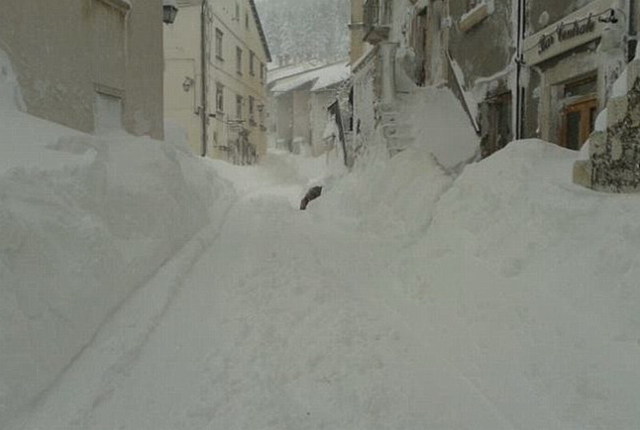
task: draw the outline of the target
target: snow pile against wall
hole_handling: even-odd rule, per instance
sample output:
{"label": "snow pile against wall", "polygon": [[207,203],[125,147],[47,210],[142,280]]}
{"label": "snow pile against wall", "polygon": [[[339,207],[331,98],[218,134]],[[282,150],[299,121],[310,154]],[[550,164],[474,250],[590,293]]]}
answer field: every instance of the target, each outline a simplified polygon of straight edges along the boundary
{"label": "snow pile against wall", "polygon": [[470,124],[468,117],[453,94],[447,89],[441,89],[430,87],[416,87],[412,94],[399,94],[398,98],[406,120],[412,126],[412,133],[418,146],[423,147],[433,154],[438,163],[446,169],[451,169],[459,167],[474,159],[478,151],[479,140]]}
{"label": "snow pile against wall", "polygon": [[[177,144],[132,137],[124,135],[91,136],[23,114],[3,101],[0,119],[0,426],[51,384],[60,373],[90,340],[103,321],[135,288],[143,283],[202,227],[211,220],[215,220],[229,203],[232,194],[224,184],[198,160]],[[6,64],[2,61],[2,75],[0,79],[0,99],[16,90]]]}
{"label": "snow pile against wall", "polygon": [[453,170],[460,168],[475,158],[478,147],[478,139],[468,122],[468,118],[451,92],[445,89],[415,87],[411,94],[399,94],[396,104],[400,110],[398,117],[398,128],[407,128],[399,134],[409,133],[415,141],[405,150],[390,158],[384,138],[377,133],[367,139],[366,151],[360,155],[352,173],[336,183],[336,189],[332,189],[323,200],[324,210],[343,213],[360,221],[363,227],[373,229],[382,233],[401,236],[414,234],[429,224],[435,203],[453,180]]}
{"label": "snow pile against wall", "polygon": [[636,428],[639,422],[640,346],[640,290],[636,287],[640,271],[640,232],[637,221],[640,202],[635,195],[607,195],[585,190],[571,183],[570,172],[576,153],[536,140],[516,142],[480,163],[469,165],[439,201],[428,232],[395,265],[399,286],[426,319],[416,317],[415,330],[466,378],[470,380],[512,427],[526,429],[549,428]]}
{"label": "snow pile against wall", "polygon": [[429,151],[423,147],[412,147],[390,159],[385,145],[376,145],[361,159],[352,172],[329,186],[325,196],[318,201],[319,214],[329,216],[336,213],[344,215],[346,219],[357,219],[361,228],[375,231],[381,234],[393,236],[402,236],[414,234],[426,227],[430,221],[431,213],[438,198],[451,183],[452,179],[438,165]]}

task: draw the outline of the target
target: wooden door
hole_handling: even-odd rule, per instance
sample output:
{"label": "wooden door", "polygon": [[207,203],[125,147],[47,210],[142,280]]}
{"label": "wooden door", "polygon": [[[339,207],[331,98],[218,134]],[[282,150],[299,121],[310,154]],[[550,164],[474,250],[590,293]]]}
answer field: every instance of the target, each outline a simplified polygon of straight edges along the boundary
{"label": "wooden door", "polygon": [[564,109],[563,116],[563,122],[560,141],[561,145],[569,149],[579,150],[594,129],[595,120],[597,113],[597,101],[594,97],[589,99],[583,100],[570,104]]}

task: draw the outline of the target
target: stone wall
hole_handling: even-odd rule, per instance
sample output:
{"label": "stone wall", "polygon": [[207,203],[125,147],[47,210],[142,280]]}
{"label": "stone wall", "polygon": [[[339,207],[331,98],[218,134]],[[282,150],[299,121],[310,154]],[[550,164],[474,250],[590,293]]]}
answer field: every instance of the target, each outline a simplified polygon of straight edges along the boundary
{"label": "stone wall", "polygon": [[617,192],[629,192],[640,191],[640,60],[634,60],[627,67],[627,82],[628,94],[610,99],[607,105],[607,126],[606,131],[594,132],[590,138],[589,155],[590,159],[577,161],[574,166],[573,177],[575,183],[600,191]]}

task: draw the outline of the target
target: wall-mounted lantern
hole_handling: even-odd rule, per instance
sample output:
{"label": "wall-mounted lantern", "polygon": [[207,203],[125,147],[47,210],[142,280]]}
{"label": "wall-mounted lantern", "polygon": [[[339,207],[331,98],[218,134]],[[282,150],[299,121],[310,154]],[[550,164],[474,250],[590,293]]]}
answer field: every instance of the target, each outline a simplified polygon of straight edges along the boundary
{"label": "wall-mounted lantern", "polygon": [[183,90],[186,92],[188,92],[193,85],[195,84],[195,80],[192,78],[187,76],[183,82],[182,85]]}
{"label": "wall-mounted lantern", "polygon": [[178,10],[175,0],[163,0],[163,22],[167,24],[172,24],[175,20]]}

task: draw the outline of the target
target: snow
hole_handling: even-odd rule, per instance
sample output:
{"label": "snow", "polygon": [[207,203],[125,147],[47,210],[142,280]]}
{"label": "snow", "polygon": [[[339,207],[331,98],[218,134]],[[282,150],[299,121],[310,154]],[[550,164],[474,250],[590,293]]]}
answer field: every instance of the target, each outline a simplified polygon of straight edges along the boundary
{"label": "snow", "polygon": [[371,154],[372,162],[355,173],[333,181],[304,213],[295,206],[314,175],[323,173],[321,161],[273,151],[264,164],[246,169],[217,162],[210,163],[222,176],[233,182],[240,196],[217,227],[203,230],[126,303],[37,407],[9,429],[95,429],[298,428],[499,429],[636,428],[640,422],[638,409],[640,374],[638,255],[640,240],[635,220],[640,204],[635,195],[604,195],[572,186],[569,172],[576,153],[535,140],[515,142],[486,160],[469,166],[457,180],[447,176],[419,146],[390,159]]}
{"label": "snow", "polygon": [[147,280],[199,230],[212,222],[233,194],[230,188],[184,149],[186,139],[170,129],[166,143],[117,133],[92,136],[30,116],[18,110],[19,92],[6,55],[0,53],[0,274],[0,427],[47,388],[88,344],[100,326],[133,291]]}
{"label": "snow", "polygon": [[350,69],[346,60],[338,63],[323,66],[299,73],[297,68],[292,69],[292,75],[288,76],[281,76],[276,80],[272,79],[273,86],[271,88],[272,92],[277,94],[291,91],[306,85],[311,85],[311,91],[319,91],[328,87],[339,83],[349,78],[350,74]]}
{"label": "snow", "polygon": [[491,1],[488,5],[487,2],[483,0],[480,0],[476,5],[476,6],[470,9],[466,12],[462,14],[459,20],[462,22],[475,13],[479,10],[486,7],[490,7],[494,4]]}
{"label": "snow", "polygon": [[466,90],[464,87],[466,81],[462,70],[458,63],[453,58],[449,57],[452,70],[456,78],[457,82],[460,87],[460,91],[464,101],[465,105],[469,111],[469,118],[473,125],[475,130],[480,130],[479,126],[477,122],[478,114],[478,102],[476,101],[472,92]]}
{"label": "snow", "polygon": [[[597,193],[572,184],[570,171],[578,153],[537,140],[517,141],[455,176],[432,156],[440,144],[464,145],[471,132],[466,118],[449,107],[450,93],[425,88],[425,127],[413,146],[390,159],[383,145],[373,145],[348,175],[323,158],[307,158],[273,150],[259,166],[242,167],[189,157],[177,129],[170,132],[166,143],[117,135],[97,138],[43,123],[14,110],[8,120],[0,116],[0,152],[22,145],[41,161],[24,167],[6,162],[0,177],[0,393],[0,425],[8,430],[189,429],[382,429],[559,430],[633,429],[640,427],[640,318],[639,196]],[[296,208],[309,185],[324,185],[322,196],[302,212]],[[32,125],[43,134],[11,127],[15,119]]]}
{"label": "snow", "polygon": [[471,161],[477,154],[479,146],[479,140],[469,123],[469,119],[457,100],[450,90],[443,88],[439,89],[430,87],[415,87],[411,94],[398,94],[399,104],[405,114],[406,122],[411,125],[417,144],[431,153],[439,165],[448,170],[455,169]]}

